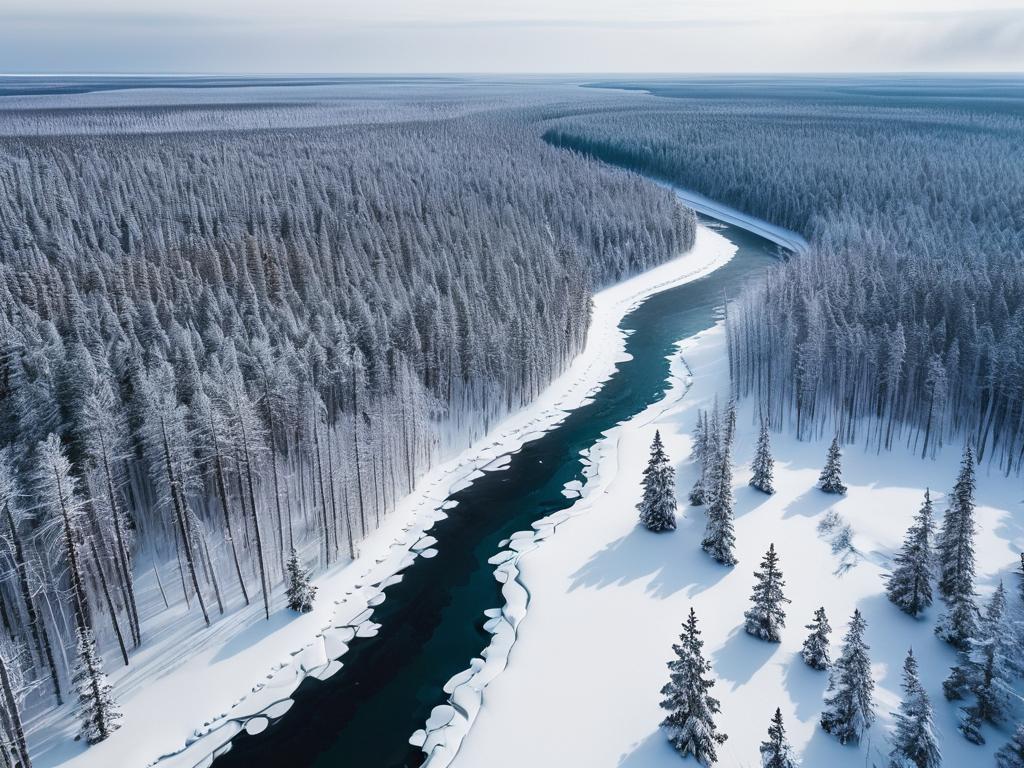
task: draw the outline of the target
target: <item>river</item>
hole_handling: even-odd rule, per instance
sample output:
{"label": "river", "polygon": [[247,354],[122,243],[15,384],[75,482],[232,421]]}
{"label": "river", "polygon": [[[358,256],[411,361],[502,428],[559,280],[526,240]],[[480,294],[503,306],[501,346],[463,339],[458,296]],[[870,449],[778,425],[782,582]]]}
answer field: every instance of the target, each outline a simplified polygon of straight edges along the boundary
{"label": "river", "polygon": [[533,521],[574,504],[562,492],[566,482],[585,481],[580,451],[593,445],[604,431],[629,418],[663,397],[668,385],[669,357],[678,341],[713,326],[723,310],[723,296],[732,295],[771,264],[779,252],[776,244],[732,224],[703,220],[738,246],[735,258],[706,277],[654,294],[622,320],[621,327],[631,332],[625,347],[633,359],[621,363],[591,402],[572,411],[557,427],[522,446],[502,470],[487,473],[450,498],[459,504],[429,532],[438,540],[438,555],[431,559],[419,558],[405,571],[402,581],[386,589],[386,600],[375,610],[373,620],[381,625],[377,637],[353,641],[338,673],[324,681],[308,677],[293,695],[294,704],[285,716],[258,735],[241,734],[234,739],[232,749],[214,762],[214,768],[404,768],[422,765],[425,756],[407,741],[414,731],[422,727],[434,706],[445,702],[444,684],[487,646],[492,636],[483,629],[485,609],[500,606],[503,601],[488,558],[500,551],[499,543],[515,532],[529,529]]}

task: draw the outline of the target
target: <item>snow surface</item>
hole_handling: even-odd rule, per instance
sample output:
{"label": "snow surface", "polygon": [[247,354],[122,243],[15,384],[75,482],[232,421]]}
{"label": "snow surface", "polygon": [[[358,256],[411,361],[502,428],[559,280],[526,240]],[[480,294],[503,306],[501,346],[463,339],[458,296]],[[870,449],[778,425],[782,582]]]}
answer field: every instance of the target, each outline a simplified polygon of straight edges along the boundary
{"label": "snow surface", "polygon": [[[589,452],[595,472],[552,536],[516,557],[517,580],[529,600],[528,612],[518,604],[514,647],[500,637],[507,670],[491,680],[478,713],[452,764],[457,768],[543,766],[555,763],[600,768],[673,768],[683,764],[657,726],[665,713],[659,706],[673,644],[691,604],[698,616],[722,709],[717,721],[729,739],[719,750],[719,766],[760,766],[758,748],[776,706],[781,707],[789,737],[807,768],[852,768],[885,763],[891,711],[898,705],[901,664],[911,644],[936,713],[945,766],[993,765],[992,754],[1010,735],[985,725],[986,746],[971,746],[956,729],[957,705],[944,700],[940,686],[956,654],[932,633],[940,601],[919,621],[904,615],[886,600],[882,578],[928,485],[939,519],[959,465],[959,446],[948,447],[935,461],[923,461],[902,447],[880,455],[859,445],[844,449],[845,498],[828,495],[814,488],[830,437],[801,443],[785,435],[772,434],[777,494],[769,497],[746,486],[758,430],[749,403],[740,412],[735,461],[737,567],[718,566],[700,548],[705,518],[703,508],[688,507],[684,499],[697,473],[688,458],[697,410],[727,398],[728,377],[724,330],[721,325],[680,345],[685,359],[673,360],[674,383],[664,400],[614,429]],[[798,656],[806,625],[819,605],[825,605],[831,624],[833,659],[855,606],[864,612],[875,680],[877,721],[859,746],[841,746],[817,725],[829,674],[809,669]],[[978,469],[978,585],[984,599],[1001,578],[1016,595],[1019,552],[1024,546],[1020,480]],[[676,466],[680,525],[674,533],[652,533],[636,524],[641,475],[656,428]],[[778,552],[790,603],[781,645],[747,636],[742,626],[757,565],[772,541]],[[853,550],[832,551],[833,534],[818,527],[830,511],[851,527]]]}
{"label": "snow surface", "polygon": [[361,543],[356,561],[333,569],[313,580],[319,591],[313,612],[301,616],[288,612],[278,594],[270,620],[264,621],[259,603],[218,619],[211,630],[202,629],[180,604],[158,613],[142,626],[146,642],[126,669],[107,663],[124,716],[122,727],[105,742],[88,748],[72,739],[77,728],[68,706],[42,714],[30,723],[30,745],[36,768],[60,765],[75,768],[160,765],[189,767],[209,762],[242,727],[256,733],[291,706],[289,696],[307,674],[326,678],[342,667],[343,656],[351,639],[376,634],[371,612],[386,598],[382,590],[397,579],[417,556],[430,557],[439,554],[426,531],[456,505],[445,499],[483,471],[500,471],[508,454],[518,449],[525,441],[557,425],[569,411],[587,402],[624,356],[624,336],[618,326],[622,317],[649,295],[702,276],[729,261],[736,249],[726,238],[700,225],[693,249],[671,261],[595,294],[586,348],[532,404],[499,423],[488,436],[429,472],[375,533]]}

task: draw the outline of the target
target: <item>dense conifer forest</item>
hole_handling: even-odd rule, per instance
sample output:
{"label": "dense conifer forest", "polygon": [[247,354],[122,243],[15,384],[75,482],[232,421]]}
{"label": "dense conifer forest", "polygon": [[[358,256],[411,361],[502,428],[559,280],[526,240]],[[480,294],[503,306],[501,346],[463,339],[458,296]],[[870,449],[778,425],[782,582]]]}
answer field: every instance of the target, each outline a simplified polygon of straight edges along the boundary
{"label": "dense conifer forest", "polygon": [[81,700],[85,737],[99,740],[117,726],[96,645],[110,663],[127,663],[147,632],[132,581],[141,569],[154,574],[164,604],[185,601],[206,625],[245,602],[258,604],[268,616],[288,599],[304,611],[314,598],[306,573],[347,559],[430,464],[483,434],[494,421],[532,399],[585,343],[591,291],[679,254],[693,242],[696,218],[669,194],[637,176],[544,144],[524,107],[462,109],[450,98],[432,104],[396,99],[390,109],[380,103],[204,106],[197,114],[152,107],[12,112],[0,142],[0,512],[0,663],[16,677],[11,703]]}
{"label": "dense conifer forest", "polygon": [[773,86],[769,79],[762,83],[655,86],[653,91],[673,98],[654,99],[633,95],[631,107],[550,121],[545,134],[549,142],[653,175],[804,234],[811,242],[810,252],[779,267],[729,311],[733,375],[740,393],[758,397],[774,426],[791,423],[802,437],[840,432],[844,440],[885,447],[900,439],[926,457],[948,440],[970,440],[982,460],[992,460],[1008,472],[1019,472],[1024,461],[1024,168],[1019,149],[1022,122],[1019,98],[997,88],[935,94],[897,88],[882,99],[881,88]]}

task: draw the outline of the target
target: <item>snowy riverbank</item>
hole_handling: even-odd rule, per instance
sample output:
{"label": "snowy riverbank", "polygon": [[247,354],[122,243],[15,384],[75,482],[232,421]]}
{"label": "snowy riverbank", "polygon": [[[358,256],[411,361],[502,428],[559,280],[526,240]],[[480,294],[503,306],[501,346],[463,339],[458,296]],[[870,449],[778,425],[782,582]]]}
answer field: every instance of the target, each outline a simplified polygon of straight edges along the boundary
{"label": "snowy riverbank", "polygon": [[[674,384],[663,400],[611,432],[589,452],[594,472],[581,497],[551,536],[516,559],[518,578],[529,595],[529,610],[517,627],[515,645],[504,673],[491,680],[484,703],[453,764],[458,768],[546,765],[556,753],[567,763],[595,768],[675,768],[680,761],[657,726],[664,714],[659,705],[673,643],[691,605],[697,611],[722,710],[717,722],[730,739],[719,750],[720,766],[758,766],[758,748],[776,706],[781,708],[790,739],[807,766],[855,767],[884,762],[891,712],[899,700],[900,669],[908,646],[912,645],[934,707],[946,765],[992,765],[992,754],[1010,734],[985,727],[986,746],[971,746],[956,729],[957,705],[944,700],[940,686],[956,656],[933,632],[938,604],[918,621],[903,615],[885,599],[883,577],[927,486],[941,515],[960,462],[959,446],[948,447],[936,460],[922,461],[901,447],[879,455],[851,445],[844,455],[845,498],[826,495],[815,488],[828,441],[801,442],[773,433],[777,494],[768,497],[746,486],[757,431],[749,402],[741,409],[735,459],[737,567],[718,566],[700,548],[705,512],[684,503],[696,473],[688,458],[697,410],[727,397],[728,376],[724,329],[720,326],[681,345],[693,377],[689,388],[683,361],[674,361]],[[817,725],[828,675],[806,667],[797,655],[814,609],[823,604],[833,625],[833,655],[855,606],[868,621],[878,719],[860,747],[840,745]],[[1016,592],[1020,550],[1024,547],[1024,524],[1019,481],[981,467],[978,474],[978,588],[985,598],[1000,578]],[[635,509],[650,442],[658,428],[676,467],[680,525],[674,533],[653,534],[638,526]],[[741,627],[757,565],[772,541],[777,548],[791,601],[781,645],[750,638]],[[838,555],[817,526],[832,509],[852,528],[855,554]]]}
{"label": "snowy riverbank", "polygon": [[623,356],[624,340],[618,321],[634,306],[651,294],[704,275],[731,259],[735,247],[716,232],[701,225],[694,248],[679,258],[596,294],[586,348],[531,406],[505,420],[484,440],[431,471],[380,528],[363,543],[357,561],[317,578],[319,592],[315,610],[305,616],[294,616],[278,602],[269,623],[255,610],[239,610],[187,641],[165,617],[162,631],[147,631],[148,641],[129,667],[111,673],[125,715],[123,727],[107,741],[87,749],[69,738],[75,727],[66,709],[45,715],[32,724],[31,742],[38,766],[145,766],[162,758],[165,765],[190,766],[202,763],[243,727],[255,732],[290,706],[289,696],[306,675],[329,676],[342,666],[337,661],[353,638],[374,635],[373,608],[385,599],[384,591],[419,554],[432,557],[434,541],[425,533],[445,512],[447,495],[468,484],[483,471],[498,471],[504,455],[558,423],[565,413],[586,401]]}

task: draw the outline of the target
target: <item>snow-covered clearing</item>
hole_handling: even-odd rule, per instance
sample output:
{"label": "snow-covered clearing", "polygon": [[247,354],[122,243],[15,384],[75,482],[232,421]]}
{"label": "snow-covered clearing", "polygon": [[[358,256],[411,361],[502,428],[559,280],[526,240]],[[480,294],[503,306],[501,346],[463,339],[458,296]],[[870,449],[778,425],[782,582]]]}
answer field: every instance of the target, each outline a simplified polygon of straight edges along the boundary
{"label": "snow-covered clearing", "polygon": [[[254,731],[266,725],[265,715],[277,715],[291,704],[288,697],[306,675],[328,676],[341,668],[338,660],[353,637],[374,635],[372,608],[384,600],[383,590],[419,555],[432,556],[437,553],[426,531],[445,514],[447,496],[485,471],[500,471],[503,456],[557,424],[566,412],[586,402],[624,356],[624,334],[617,328],[622,317],[646,297],[673,285],[699,278],[730,260],[736,248],[721,235],[699,225],[694,248],[674,260],[596,294],[586,348],[532,405],[502,421],[487,437],[427,474],[377,531],[361,544],[357,560],[317,577],[318,596],[314,612],[299,617],[286,610],[278,593],[269,622],[264,620],[258,603],[218,619],[211,630],[205,630],[181,603],[161,612],[152,608],[160,598],[155,583],[142,587],[151,599],[143,631],[146,642],[126,669],[107,663],[125,717],[121,729],[106,741],[90,748],[72,740],[77,727],[69,706],[44,714],[30,723],[30,743],[36,766],[68,765],[77,768],[148,765],[162,758],[165,765],[192,766],[201,763],[243,727]],[[151,577],[141,571],[140,584]]]}
{"label": "snow-covered clearing", "polygon": [[[720,326],[681,345],[694,379],[686,391],[684,362],[673,361],[676,382],[663,401],[612,431],[589,453],[597,471],[557,532],[518,559],[519,578],[529,592],[529,606],[503,672],[485,689],[482,707],[454,762],[457,768],[565,765],[630,768],[674,768],[682,763],[657,727],[665,713],[659,706],[672,646],[691,605],[695,608],[717,683],[711,694],[721,699],[720,729],[730,736],[719,752],[720,766],[760,766],[758,750],[775,707],[780,706],[791,742],[808,768],[855,768],[885,762],[890,713],[898,705],[901,663],[912,645],[936,714],[945,766],[993,765],[992,754],[1011,733],[985,726],[986,746],[971,746],[956,729],[957,705],[944,700],[940,686],[956,656],[933,632],[941,601],[917,621],[903,614],[885,599],[882,577],[928,486],[940,517],[958,469],[960,446],[950,446],[934,461],[921,461],[901,447],[881,455],[850,445],[844,451],[845,498],[827,495],[814,488],[829,441],[801,442],[773,433],[777,494],[769,497],[746,486],[757,433],[750,404],[741,409],[735,456],[737,567],[718,566],[700,549],[705,512],[684,502],[696,473],[688,458],[697,409],[710,407],[716,394],[725,402],[728,383],[724,331]],[[831,622],[833,659],[854,607],[864,612],[876,683],[875,704],[878,719],[860,746],[841,746],[817,725],[829,674],[807,668],[798,653],[814,610],[823,604]],[[1024,546],[1021,479],[1004,477],[982,465],[978,472],[978,589],[986,598],[999,578],[1016,594],[1020,551]],[[636,524],[641,475],[656,428],[676,466],[680,527],[672,533],[651,533]],[[757,566],[772,541],[778,551],[790,603],[782,644],[765,643],[745,634],[742,624]],[[832,509],[852,528],[854,552],[836,552],[817,526]]]}

